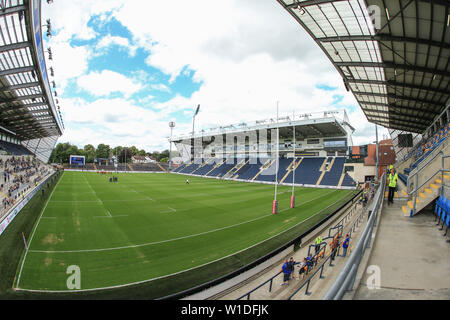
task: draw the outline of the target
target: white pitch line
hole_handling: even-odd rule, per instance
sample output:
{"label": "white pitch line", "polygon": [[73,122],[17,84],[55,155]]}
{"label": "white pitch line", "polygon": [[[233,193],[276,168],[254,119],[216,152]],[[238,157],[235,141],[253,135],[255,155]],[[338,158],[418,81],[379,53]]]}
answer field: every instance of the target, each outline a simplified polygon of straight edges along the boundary
{"label": "white pitch line", "polygon": [[[260,220],[274,215],[272,214],[269,214],[253,219],[228,226],[203,232],[182,237],[164,240],[133,245],[120,247],[111,248],[95,249],[73,250],[50,251],[44,250],[30,250],[30,252],[41,253],[66,253],[89,252],[94,252],[127,249],[136,248],[148,246],[185,239],[192,238],[211,233],[228,229],[232,228],[248,223]],[[316,200],[330,194],[325,194],[320,196],[302,203],[302,205],[309,202]],[[282,210],[285,211],[285,209]]]}
{"label": "white pitch line", "polygon": [[109,218],[124,217],[128,217],[128,215],[113,215],[115,216],[109,215],[111,216],[93,216],[93,218]]}
{"label": "white pitch line", "polygon": [[[41,250],[29,250],[30,252],[37,253],[69,253],[92,252],[96,252],[117,250],[135,248],[147,246],[164,243],[191,238],[211,233],[228,229],[245,224],[252,222],[257,221],[270,216],[273,216],[273,214],[269,214],[260,217],[239,223],[232,225],[207,231],[203,232],[182,237],[146,243],[136,245],[132,245],[119,247],[108,248],[96,249],[70,250],[53,251]],[[302,205],[328,195],[330,194],[325,194],[315,198],[308,201],[302,203]],[[309,218],[305,220],[304,221],[308,220]],[[332,192],[336,192],[336,190]]]}
{"label": "white pitch line", "polygon": [[[62,175],[60,178],[52,191],[52,192],[47,200],[45,205],[41,212],[41,213],[36,224],[33,229],[33,231],[28,243],[27,247],[30,248],[34,235],[45,210],[47,207],[49,201],[52,197],[54,192],[57,188],[59,184],[59,183],[62,179],[64,174],[64,171]],[[22,273],[24,264],[29,250],[26,250],[21,266],[18,277],[17,284],[17,288],[19,288],[21,275]]]}
{"label": "white pitch line", "polygon": [[83,177],[88,184],[89,186],[96,196],[98,200],[102,205],[105,209],[107,211],[108,217],[112,217],[111,213],[110,212],[106,207],[103,202],[92,187],[90,183],[84,175],[83,176]]}

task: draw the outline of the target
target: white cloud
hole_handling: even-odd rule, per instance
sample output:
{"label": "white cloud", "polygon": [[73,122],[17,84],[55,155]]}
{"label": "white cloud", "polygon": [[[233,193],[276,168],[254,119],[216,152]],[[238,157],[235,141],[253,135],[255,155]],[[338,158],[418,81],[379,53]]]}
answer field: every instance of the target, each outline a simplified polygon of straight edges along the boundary
{"label": "white cloud", "polygon": [[63,113],[64,119],[70,119],[71,125],[65,132],[61,140],[65,141],[69,141],[79,146],[83,146],[89,143],[96,145],[103,143],[113,146],[122,145],[134,145],[141,149],[150,151],[156,148],[160,150],[166,148],[167,140],[169,133],[168,120],[161,114],[135,105],[129,101],[121,98],[113,99],[99,99],[91,103],[78,98],[76,99],[62,99],[62,102],[65,106]]}
{"label": "white cloud", "polygon": [[125,97],[129,97],[133,94],[139,91],[143,88],[141,84],[136,82],[132,79],[128,78],[122,74],[112,71],[108,70],[104,70],[99,73],[97,72],[91,72],[78,78],[77,83],[79,87],[87,91],[93,95],[98,96],[107,96],[114,92],[118,92],[123,93]]}
{"label": "white cloud", "polygon": [[136,53],[137,47],[131,44],[127,38],[116,36],[107,35],[102,38],[98,43],[96,47],[97,50],[101,52],[101,54],[105,54],[105,48],[106,50],[113,46],[117,46],[121,47],[129,52],[130,56],[134,56]]}
{"label": "white cloud", "polygon": [[[334,107],[334,95],[344,96],[340,106],[354,106],[357,111],[348,110],[350,120],[357,130],[354,138],[355,144],[374,141],[374,125],[368,123],[352,94],[345,90],[341,77],[324,54],[306,32],[275,0],[246,1],[234,0],[223,1],[218,5],[210,0],[185,1],[107,0],[85,1],[56,1],[51,12],[57,22],[59,45],[68,51],[65,57],[67,66],[61,65],[54,71],[63,70],[63,82],[72,77],[77,78],[77,84],[97,96],[107,96],[114,91],[124,93],[125,100],[114,101],[144,114],[133,120],[105,108],[111,100],[101,100],[101,104],[88,104],[92,108],[99,108],[99,113],[95,118],[100,129],[92,136],[107,139],[114,137],[121,141],[140,138],[135,136],[136,129],[147,134],[146,128],[150,126],[161,129],[146,140],[157,145],[166,143],[159,133],[167,131],[164,115],[176,112],[186,113],[186,120],[176,124],[176,133],[185,133],[190,131],[190,118],[197,103],[202,105],[201,112],[196,120],[198,129],[219,125],[255,120],[273,116],[276,111],[276,101],[280,102],[280,114],[288,114],[327,110]],[[131,78],[111,71],[91,72],[86,70],[92,48],[78,51],[80,68],[70,62],[71,56],[65,42],[71,39],[92,39],[96,34],[87,24],[94,15],[98,16],[98,23],[105,24],[115,17],[132,35],[132,39],[103,34],[95,49],[106,49],[114,45],[126,48],[132,56],[139,47],[148,52],[146,63],[168,75],[170,85],[181,75],[191,70],[194,82],[201,83],[200,89],[188,97],[184,97],[173,89],[174,98],[163,103],[159,103],[149,94],[145,101],[155,109],[152,117],[126,99],[143,88],[169,92],[169,87],[142,71],[134,71]],[[65,115],[65,122],[80,125],[86,114],[68,111]],[[318,83],[336,87],[335,92],[317,89]],[[60,52],[59,47],[54,50],[55,57]]]}

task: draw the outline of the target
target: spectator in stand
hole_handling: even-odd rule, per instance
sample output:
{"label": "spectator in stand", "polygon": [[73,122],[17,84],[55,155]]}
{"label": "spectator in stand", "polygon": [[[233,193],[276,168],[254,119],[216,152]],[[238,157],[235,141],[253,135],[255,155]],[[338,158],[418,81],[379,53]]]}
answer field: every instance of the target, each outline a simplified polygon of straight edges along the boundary
{"label": "spectator in stand", "polygon": [[288,265],[290,273],[290,277],[291,279],[294,275],[294,271],[295,261],[294,262],[293,257],[291,257],[288,263]]}
{"label": "spectator in stand", "polygon": [[347,234],[345,239],[342,245],[343,248],[343,252],[342,257],[345,257],[346,255],[347,250],[349,245],[350,238],[348,234]]}
{"label": "spectator in stand", "polygon": [[281,269],[281,271],[283,274],[283,283],[280,284],[282,285],[288,285],[291,271],[289,269],[289,264],[287,259],[285,259]]}
{"label": "spectator in stand", "polygon": [[306,258],[304,258],[302,262],[300,262],[299,266],[300,270],[299,268],[299,281],[300,279],[300,278],[304,278],[305,276],[307,266],[306,265]]}

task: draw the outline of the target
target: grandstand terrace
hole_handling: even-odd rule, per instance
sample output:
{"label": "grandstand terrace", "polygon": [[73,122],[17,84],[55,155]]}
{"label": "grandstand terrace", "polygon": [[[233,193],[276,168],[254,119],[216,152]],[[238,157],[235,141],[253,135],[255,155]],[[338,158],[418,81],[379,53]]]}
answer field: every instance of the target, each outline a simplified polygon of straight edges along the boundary
{"label": "grandstand terrace", "polygon": [[[352,145],[352,138],[353,129],[344,110],[293,115],[279,118],[275,118],[209,129],[189,135],[176,136],[172,139],[186,163],[171,171],[175,173],[265,183],[282,183],[318,187],[355,187],[356,183],[349,177],[344,181],[345,176],[344,167],[348,152],[348,147]],[[279,131],[278,146],[276,142],[277,128]]]}

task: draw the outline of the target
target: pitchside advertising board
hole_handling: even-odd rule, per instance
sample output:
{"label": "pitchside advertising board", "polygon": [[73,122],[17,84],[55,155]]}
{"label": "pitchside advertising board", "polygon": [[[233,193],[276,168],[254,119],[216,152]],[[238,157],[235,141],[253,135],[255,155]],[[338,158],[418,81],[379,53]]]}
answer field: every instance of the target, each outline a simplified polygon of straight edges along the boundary
{"label": "pitchside advertising board", "polygon": [[85,164],[85,157],[83,156],[70,155],[70,165],[75,165],[84,166]]}

